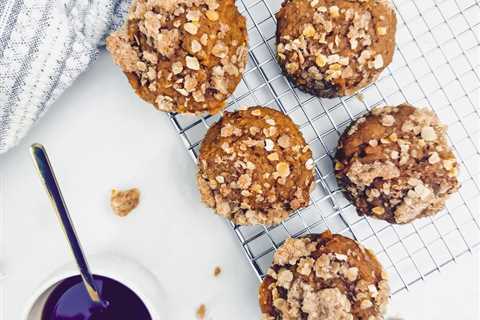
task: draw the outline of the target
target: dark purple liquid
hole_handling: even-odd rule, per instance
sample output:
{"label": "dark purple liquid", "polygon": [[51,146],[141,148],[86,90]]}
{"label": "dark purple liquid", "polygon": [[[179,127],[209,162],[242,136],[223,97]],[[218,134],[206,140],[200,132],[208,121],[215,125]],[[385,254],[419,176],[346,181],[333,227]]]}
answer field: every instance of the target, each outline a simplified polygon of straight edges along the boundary
{"label": "dark purple liquid", "polygon": [[144,304],[138,296],[130,289],[124,285],[110,278],[95,275],[94,277],[97,288],[103,300],[107,301],[107,307],[103,307],[96,304],[91,301],[84,286],[80,276],[76,276],[65,279],[55,288],[48,298],[42,314],[42,320],[116,320],[123,319],[150,320],[152,319]]}

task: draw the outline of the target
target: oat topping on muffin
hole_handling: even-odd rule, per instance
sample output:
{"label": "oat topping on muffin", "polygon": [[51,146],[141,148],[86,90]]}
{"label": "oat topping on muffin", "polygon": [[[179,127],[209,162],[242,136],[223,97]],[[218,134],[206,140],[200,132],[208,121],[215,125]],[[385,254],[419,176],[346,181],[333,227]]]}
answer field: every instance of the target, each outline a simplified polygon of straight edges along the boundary
{"label": "oat topping on muffin", "polygon": [[276,224],[287,218],[290,212],[308,205],[310,190],[314,185],[312,153],[299,130],[289,117],[273,109],[261,107],[254,107],[226,114],[219,122],[209,129],[200,149],[199,162],[198,185],[203,201],[220,215],[232,220],[235,224]]}
{"label": "oat topping on muffin", "polygon": [[359,214],[372,216],[394,223],[407,223],[418,218],[433,215],[443,208],[448,197],[460,187],[457,178],[458,163],[446,139],[446,126],[441,123],[435,114],[427,109],[418,109],[408,105],[377,108],[351,125],[340,139],[335,164],[337,179],[357,208]]}
{"label": "oat topping on muffin", "polygon": [[273,263],[259,289],[259,301],[263,320],[298,320],[302,319],[315,320],[376,320],[382,319],[388,303],[389,291],[388,278],[382,267],[373,254],[355,241],[339,235],[334,235],[327,231],[321,234],[311,235],[296,239],[290,238],[278,249],[273,258]]}
{"label": "oat topping on muffin", "polygon": [[332,97],[350,95],[362,88],[375,81],[381,72],[392,60],[395,44],[396,22],[395,11],[388,0],[366,0],[362,1],[344,0],[285,0],[277,16],[278,21],[277,30],[277,50],[279,62],[287,76],[300,88],[312,94],[327,98]]}
{"label": "oat topping on muffin", "polygon": [[235,89],[240,80],[247,61],[247,35],[245,18],[240,15],[233,0],[137,0],[132,3],[127,21],[121,29],[107,38],[107,47],[116,63],[122,68],[138,95],[161,111],[189,113],[214,113],[222,109],[227,98]]}

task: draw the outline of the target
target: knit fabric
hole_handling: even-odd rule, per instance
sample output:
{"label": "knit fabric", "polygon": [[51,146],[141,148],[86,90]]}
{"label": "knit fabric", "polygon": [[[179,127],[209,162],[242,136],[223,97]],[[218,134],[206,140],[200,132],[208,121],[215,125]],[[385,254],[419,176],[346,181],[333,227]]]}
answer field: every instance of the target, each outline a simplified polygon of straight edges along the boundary
{"label": "knit fabric", "polygon": [[46,111],[49,107],[95,59],[99,48],[103,46],[106,35],[120,26],[128,10],[129,0],[1,0],[0,5],[0,153],[5,152],[18,143],[27,133],[32,126]]}

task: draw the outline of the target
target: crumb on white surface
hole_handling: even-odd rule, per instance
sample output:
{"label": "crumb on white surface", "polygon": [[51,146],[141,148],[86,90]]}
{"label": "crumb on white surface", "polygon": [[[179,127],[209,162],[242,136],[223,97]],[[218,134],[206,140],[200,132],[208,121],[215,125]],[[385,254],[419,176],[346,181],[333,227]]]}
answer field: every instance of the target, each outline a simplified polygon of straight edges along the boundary
{"label": "crumb on white surface", "polygon": [[222,270],[220,266],[216,266],[213,271],[213,273],[214,277],[218,277],[222,272]]}
{"label": "crumb on white surface", "polygon": [[198,319],[202,320],[205,319],[206,311],[206,306],[203,304],[202,304],[197,308],[196,313],[197,320]]}
{"label": "crumb on white surface", "polygon": [[121,217],[125,217],[134,209],[138,206],[140,199],[140,191],[136,188],[126,190],[122,191],[123,190],[112,189],[111,194],[111,206],[115,214]]}

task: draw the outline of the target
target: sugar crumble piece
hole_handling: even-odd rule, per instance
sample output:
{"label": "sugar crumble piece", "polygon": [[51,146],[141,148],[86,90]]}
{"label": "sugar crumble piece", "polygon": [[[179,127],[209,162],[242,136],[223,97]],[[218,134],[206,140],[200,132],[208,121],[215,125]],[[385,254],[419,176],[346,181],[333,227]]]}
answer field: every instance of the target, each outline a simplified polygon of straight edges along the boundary
{"label": "sugar crumble piece", "polygon": [[202,304],[197,308],[196,313],[196,317],[201,320],[205,319],[206,313],[206,308],[205,304]]}
{"label": "sugar crumble piece", "polygon": [[138,206],[140,198],[140,192],[138,188],[134,188],[123,191],[116,189],[112,189],[111,194],[111,206],[115,214],[121,217],[125,217],[134,209]]}
{"label": "sugar crumble piece", "polygon": [[214,271],[213,269],[213,273],[214,277],[218,277],[222,272],[222,270],[219,266],[215,266]]}

